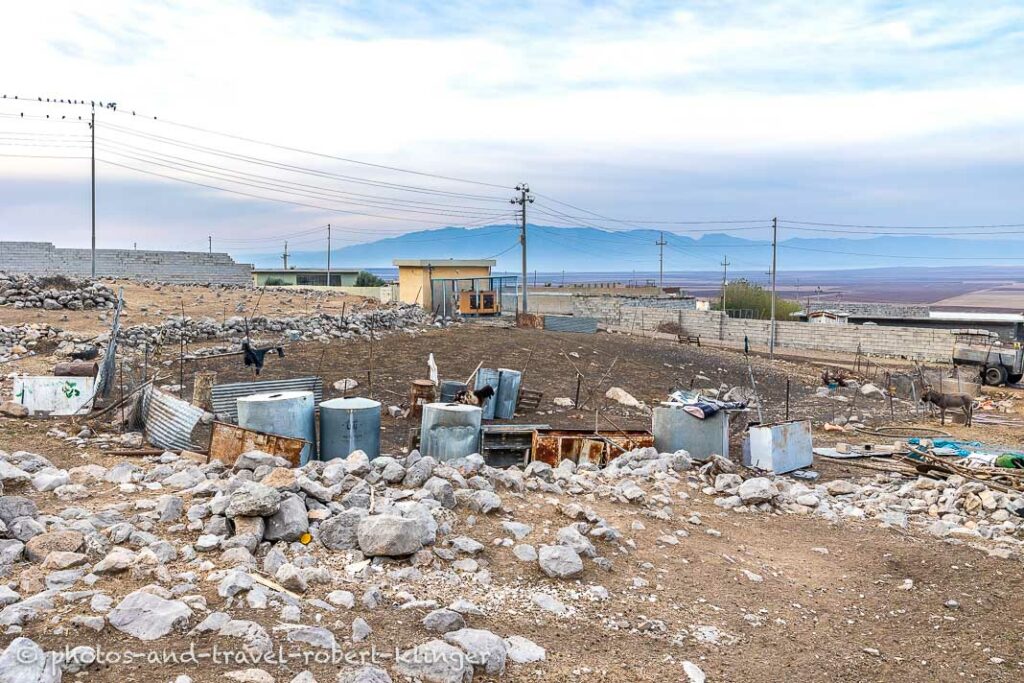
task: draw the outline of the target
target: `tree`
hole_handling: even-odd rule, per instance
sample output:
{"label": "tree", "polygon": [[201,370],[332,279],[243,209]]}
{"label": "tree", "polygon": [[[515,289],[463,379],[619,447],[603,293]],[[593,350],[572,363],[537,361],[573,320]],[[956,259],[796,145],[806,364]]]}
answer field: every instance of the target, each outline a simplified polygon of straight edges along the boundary
{"label": "tree", "polygon": [[[771,318],[771,292],[760,286],[743,279],[738,279],[728,284],[725,289],[725,300],[727,310],[736,310],[751,311],[750,316],[756,319],[767,320]],[[801,306],[796,302],[776,297],[776,320],[790,320],[790,314],[800,310]],[[721,310],[721,301],[712,307],[716,310]]]}
{"label": "tree", "polygon": [[360,287],[378,287],[383,286],[387,283],[377,276],[367,271],[360,271],[356,277],[355,286]]}

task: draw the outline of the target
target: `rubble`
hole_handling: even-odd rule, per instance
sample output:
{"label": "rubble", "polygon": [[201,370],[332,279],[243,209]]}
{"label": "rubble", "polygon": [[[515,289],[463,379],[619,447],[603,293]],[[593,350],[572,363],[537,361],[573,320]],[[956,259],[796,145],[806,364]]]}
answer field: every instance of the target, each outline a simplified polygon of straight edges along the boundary
{"label": "rubble", "polygon": [[0,305],[12,305],[15,309],[32,308],[42,308],[46,310],[82,310],[115,308],[117,296],[113,290],[100,282],[63,276],[38,276],[26,274],[0,273]]}

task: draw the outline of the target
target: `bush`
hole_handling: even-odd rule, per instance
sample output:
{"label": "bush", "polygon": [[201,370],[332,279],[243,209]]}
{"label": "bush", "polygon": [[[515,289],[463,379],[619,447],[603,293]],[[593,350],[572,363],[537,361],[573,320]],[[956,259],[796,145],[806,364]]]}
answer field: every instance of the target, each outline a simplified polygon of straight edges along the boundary
{"label": "bush", "polygon": [[[725,294],[725,301],[727,310],[751,310],[753,318],[766,320],[771,318],[771,292],[746,280],[740,279],[727,284]],[[801,309],[800,303],[776,297],[776,320],[790,320],[790,314]],[[714,310],[721,310],[721,301],[713,306]]]}
{"label": "bush", "polygon": [[288,283],[282,278],[278,277],[271,277],[266,280],[264,284],[267,286],[284,286]]}
{"label": "bush", "polygon": [[378,287],[383,286],[387,283],[383,280],[370,272],[362,271],[358,273],[355,283],[355,286],[360,287]]}

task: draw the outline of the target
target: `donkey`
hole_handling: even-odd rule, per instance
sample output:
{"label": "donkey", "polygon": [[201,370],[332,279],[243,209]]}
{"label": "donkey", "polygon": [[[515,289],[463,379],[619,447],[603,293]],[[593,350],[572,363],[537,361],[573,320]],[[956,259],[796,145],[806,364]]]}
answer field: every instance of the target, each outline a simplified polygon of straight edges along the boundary
{"label": "donkey", "polygon": [[932,404],[939,408],[940,414],[940,424],[944,426],[945,413],[948,408],[957,408],[963,411],[965,418],[965,426],[972,426],[973,406],[973,399],[970,395],[961,393],[949,394],[941,393],[928,387],[920,394],[920,401]]}

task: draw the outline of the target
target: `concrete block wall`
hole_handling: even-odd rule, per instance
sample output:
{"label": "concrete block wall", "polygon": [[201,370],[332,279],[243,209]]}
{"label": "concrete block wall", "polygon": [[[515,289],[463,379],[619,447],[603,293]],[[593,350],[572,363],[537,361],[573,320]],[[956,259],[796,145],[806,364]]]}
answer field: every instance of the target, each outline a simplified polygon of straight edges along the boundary
{"label": "concrete block wall", "polygon": [[[206,283],[244,285],[252,285],[252,264],[238,264],[226,253],[113,249],[96,249],[96,270],[99,277],[143,279],[174,283]],[[63,275],[87,277],[91,274],[91,253],[89,249],[59,248],[48,242],[25,242],[3,241],[0,245],[0,271],[38,275]]]}
{"label": "concrete block wall", "polygon": [[612,316],[632,315],[633,309],[659,309],[672,311],[681,310],[696,310],[696,300],[691,298],[659,297],[645,297],[602,295],[598,296],[577,294],[572,296],[572,315],[605,319]]}
{"label": "concrete block wall", "polygon": [[[799,349],[855,353],[859,347],[864,354],[940,362],[950,360],[954,337],[946,330],[907,327],[860,325],[822,325],[778,320],[776,330],[776,343],[778,348]],[[613,314],[601,318],[604,322],[627,330],[655,331],[663,323],[674,323],[680,325],[685,333],[711,340],[720,340],[741,345],[746,336],[752,346],[764,347],[769,343],[770,321],[731,319],[716,311],[693,311],[644,308],[625,308]]]}

